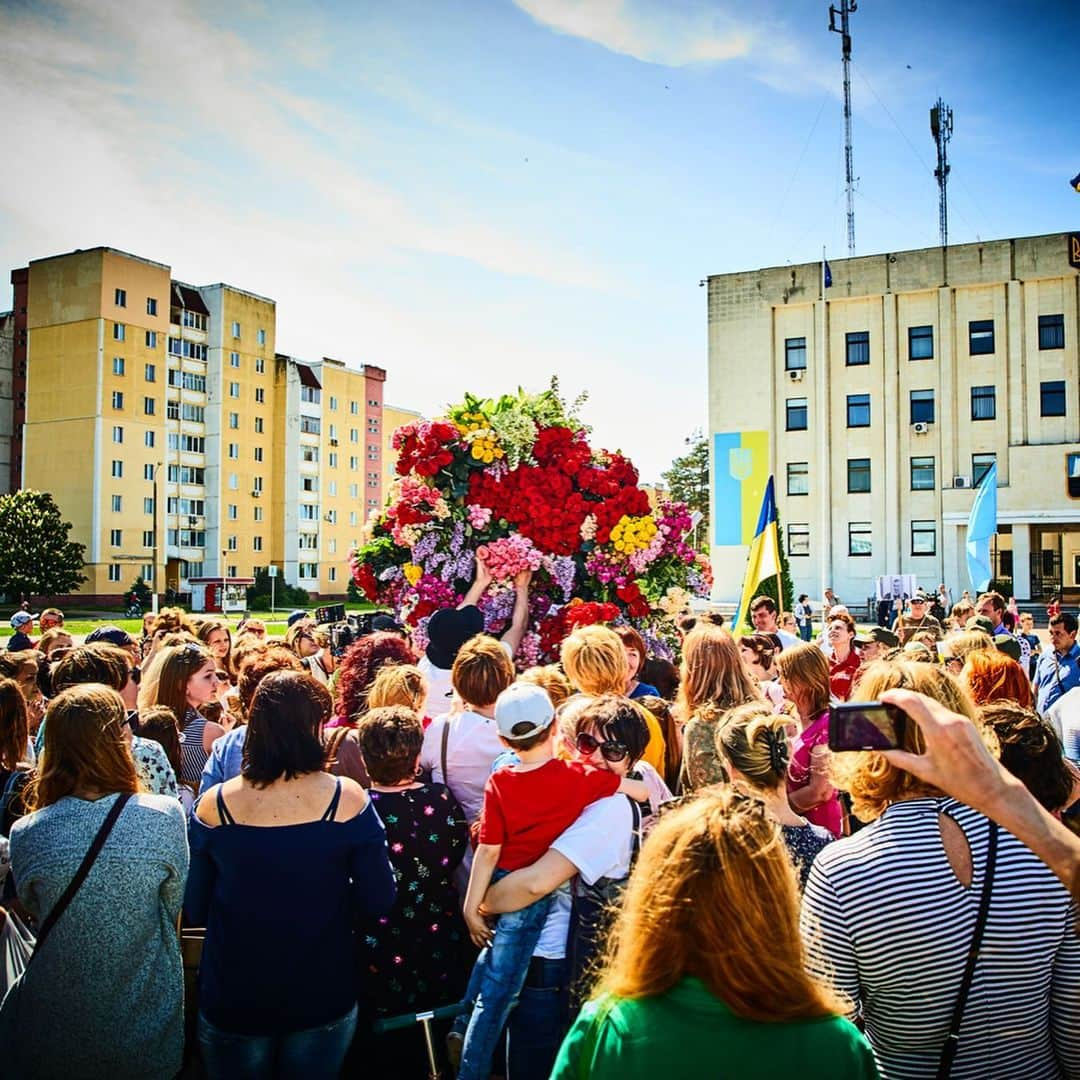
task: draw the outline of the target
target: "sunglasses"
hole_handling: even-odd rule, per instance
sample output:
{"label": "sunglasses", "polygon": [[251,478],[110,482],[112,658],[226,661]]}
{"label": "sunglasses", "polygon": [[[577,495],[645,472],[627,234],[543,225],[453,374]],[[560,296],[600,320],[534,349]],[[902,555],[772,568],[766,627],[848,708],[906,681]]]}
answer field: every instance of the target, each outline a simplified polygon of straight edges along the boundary
{"label": "sunglasses", "polygon": [[583,732],[576,737],[576,747],[578,752],[585,756],[590,756],[599,749],[602,756],[605,760],[612,763],[622,761],[628,756],[629,751],[626,745],[616,740],[600,741],[590,734]]}

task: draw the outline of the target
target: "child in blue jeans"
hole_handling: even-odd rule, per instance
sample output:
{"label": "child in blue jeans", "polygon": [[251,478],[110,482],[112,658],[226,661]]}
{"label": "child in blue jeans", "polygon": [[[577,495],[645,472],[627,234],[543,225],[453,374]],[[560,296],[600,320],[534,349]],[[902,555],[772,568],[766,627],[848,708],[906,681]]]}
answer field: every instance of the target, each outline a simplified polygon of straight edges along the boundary
{"label": "child in blue jeans", "polygon": [[645,783],[621,779],[612,772],[554,758],[554,710],[546,691],[534,684],[514,683],[495,702],[495,720],[500,740],[517,754],[520,763],[492,773],[485,787],[479,842],[474,857],[463,914],[475,945],[483,949],[475,964],[465,996],[473,1011],[455,1021],[455,1032],[465,1034],[458,1080],[487,1080],[498,1038],[524,983],[551,902],[547,895],[522,910],[500,916],[493,935],[478,909],[491,881],[535,862],[590,803],[621,791],[642,802],[649,798]]}

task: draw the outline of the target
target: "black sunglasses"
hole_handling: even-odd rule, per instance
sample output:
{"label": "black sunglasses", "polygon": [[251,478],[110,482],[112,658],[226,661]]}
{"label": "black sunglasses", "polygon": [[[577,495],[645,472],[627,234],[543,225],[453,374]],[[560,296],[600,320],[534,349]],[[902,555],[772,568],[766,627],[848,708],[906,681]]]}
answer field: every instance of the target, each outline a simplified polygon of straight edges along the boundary
{"label": "black sunglasses", "polygon": [[598,740],[591,734],[583,732],[576,737],[576,747],[579,753],[586,756],[592,755],[598,748],[605,760],[612,763],[624,760],[628,756],[629,751],[626,745],[616,740],[610,740],[602,742]]}

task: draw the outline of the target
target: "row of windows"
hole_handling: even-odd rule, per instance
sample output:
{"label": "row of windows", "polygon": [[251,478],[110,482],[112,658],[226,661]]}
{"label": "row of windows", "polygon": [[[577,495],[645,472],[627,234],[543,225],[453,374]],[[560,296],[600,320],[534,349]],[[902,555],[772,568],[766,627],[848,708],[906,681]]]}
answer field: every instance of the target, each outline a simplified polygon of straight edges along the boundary
{"label": "row of windows", "polygon": [[[126,362],[124,357],[113,357],[112,370],[114,375],[119,376],[124,376],[126,372]],[[152,363],[144,363],[144,379],[148,382],[156,382],[156,365]]]}
{"label": "row of windows", "polygon": [[[910,555],[915,556],[936,556],[937,524],[931,520],[918,520],[910,523]],[[852,557],[870,557],[873,553],[873,528],[871,522],[850,522],[848,528],[848,555]],[[787,526],[787,556],[792,557],[810,557],[810,526],[804,523],[792,523]]]}
{"label": "row of windows", "polygon": [[[239,414],[234,412],[229,412],[229,428],[233,430],[238,430],[240,425]],[[263,418],[258,416],[254,418],[254,429],[255,433],[260,434],[264,432],[264,423]]]}
{"label": "row of windows", "polygon": [[205,406],[170,400],[167,404],[167,418],[171,420],[181,420],[196,423],[205,423]]}
{"label": "row of windows", "polygon": [[[228,443],[228,457],[233,460],[239,460],[240,454],[240,449],[239,444],[233,443]],[[264,459],[264,452],[262,447],[257,446],[253,448],[254,460],[261,463]]]}
{"label": "row of windows", "polygon": [[[910,490],[915,491],[936,490],[936,459],[932,456],[914,456],[909,459],[910,477]],[[871,459],[867,458],[847,459],[847,493],[867,493],[871,491]],[[809,462],[788,462],[787,467],[787,496],[805,496],[810,494]],[[996,453],[977,453],[971,455],[971,486],[977,486],[996,461]]]}
{"label": "row of windows", "polygon": [[[228,504],[227,509],[228,520],[233,521],[238,520],[238,506],[235,504]],[[253,520],[260,523],[263,519],[263,509],[260,505],[253,507]]]}
{"label": "row of windows", "polygon": [[[123,546],[123,530],[119,529],[110,529],[110,546],[119,548]],[[142,530],[142,546],[145,548],[153,548],[155,539],[154,530]]]}
{"label": "row of windows", "polygon": [[[127,294],[125,289],[116,288],[114,292],[114,303],[116,307],[127,308]],[[152,297],[146,297],[146,314],[150,316],[157,316],[157,299]]]}
{"label": "row of windows", "polygon": [[[121,494],[113,494],[111,497],[111,512],[118,513],[122,512],[123,498]],[[153,515],[155,511],[154,499],[151,497],[144,497],[143,502],[143,510],[144,514]]]}
{"label": "row of windows", "polygon": [[[355,400],[350,400],[349,405],[350,414],[355,415],[359,415],[359,402]],[[330,396],[328,400],[330,411],[338,411],[338,398],[335,396]],[[369,399],[368,404],[370,407],[377,408],[381,405],[376,399]],[[317,396],[314,400],[318,400]]]}
{"label": "row of windows", "polygon": [[[240,353],[234,351],[230,353],[230,367],[238,370],[241,366],[241,358]],[[261,357],[256,357],[254,361],[254,369],[256,374],[261,374],[265,373],[265,360]]]}
{"label": "row of windows", "polygon": [[206,393],[206,375],[181,371],[177,369],[169,369],[167,376],[167,382],[169,387],[180,387],[186,390],[202,393]]}
{"label": "row of windows", "polygon": [[[120,563],[109,564],[107,573],[109,582],[120,582],[122,579],[122,568]],[[141,567],[138,574],[148,583],[153,581],[153,565],[149,564]],[[129,567],[129,573],[133,571]]]}
{"label": "row of windows", "polygon": [[[1040,416],[1050,418],[1066,416],[1066,384],[1062,379],[1040,382]],[[996,387],[992,385],[970,387],[970,420],[975,421],[996,420]],[[933,423],[935,419],[935,394],[933,390],[912,390],[909,397],[910,423]],[[846,396],[847,428],[871,427],[871,394],[851,394]],[[808,398],[786,398],[786,431],[808,430]]]}
{"label": "row of windows", "polygon": [[[124,408],[124,391],[113,391],[111,397],[111,402],[113,410],[122,411]],[[156,414],[156,399],[148,396],[144,398],[143,414],[151,416]]]}
{"label": "row of windows", "polygon": [[[1064,314],[1052,314],[1038,316],[1038,346],[1040,350],[1063,349],[1065,345]],[[986,355],[995,353],[995,334],[994,319],[968,321],[969,355]],[[929,325],[908,327],[908,358],[912,361],[934,358],[934,327]],[[864,366],[870,363],[870,331],[854,331],[845,334],[845,366]],[[807,366],[806,337],[785,338],[785,370],[805,370]]]}
{"label": "row of windows", "polygon": [[[239,399],[240,395],[240,382],[230,382],[228,389],[228,396],[233,399]],[[261,404],[265,402],[265,392],[263,388],[257,387],[254,392],[255,396],[255,402]]]}
{"label": "row of windows", "polygon": [[202,344],[175,337],[168,337],[168,353],[173,356],[203,361],[207,361],[207,346]]}

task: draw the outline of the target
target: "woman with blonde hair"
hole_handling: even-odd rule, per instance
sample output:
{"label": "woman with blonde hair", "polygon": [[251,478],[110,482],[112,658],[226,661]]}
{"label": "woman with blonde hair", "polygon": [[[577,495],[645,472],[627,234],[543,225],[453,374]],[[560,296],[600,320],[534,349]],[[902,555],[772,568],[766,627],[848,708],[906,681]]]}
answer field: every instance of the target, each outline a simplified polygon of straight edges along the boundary
{"label": "woman with blonde hair", "polygon": [[[835,755],[837,779],[851,794],[858,817],[873,822],[855,834],[828,845],[814,860],[804,897],[801,919],[812,971],[831,976],[837,989],[851,998],[884,1076],[949,1076],[956,1080],[994,1076],[1056,1077],[1080,1075],[1080,937],[1075,933],[1076,913],[1067,891],[1038,857],[1007,831],[873,751]],[[859,697],[876,700],[897,687],[924,694],[958,715],[975,720],[974,705],[960,684],[935,665],[897,661],[871,663],[859,683]],[[925,752],[924,737],[915,723],[901,721],[897,732],[900,749],[916,755]]]}
{"label": "woman with blonde hair", "polygon": [[[608,694],[626,696],[628,680],[628,660],[622,641],[615,631],[603,625],[589,625],[575,630],[561,643],[560,656],[563,669],[571,683],[578,691],[590,697],[598,697]],[[665,742],[660,726],[655,717],[648,713],[649,741],[643,759],[660,773],[664,768]]]}
{"label": "woman with blonde hair", "polygon": [[406,708],[420,716],[428,691],[428,680],[415,664],[403,664],[384,667],[378,671],[368,692],[367,705],[369,711],[378,708],[397,706]]}
{"label": "woman with blonde hair", "polygon": [[786,697],[794,704],[799,718],[800,729],[791,742],[787,780],[788,800],[792,809],[814,824],[824,827],[835,837],[842,832],[842,815],[838,793],[830,778],[830,757],[828,749],[828,713],[831,697],[829,662],[815,644],[801,643],[782,652],[777,661],[779,678]]}
{"label": "woman with blonde hair", "polygon": [[747,670],[734,639],[727,631],[710,624],[700,624],[684,639],[679,692],[676,704],[676,717],[683,722],[683,758],[680,780],[681,790],[685,793],[726,780],[723,764],[716,748],[716,730],[723,713],[739,705],[764,702],[764,697]]}
{"label": "woman with blonde hair", "polygon": [[982,630],[962,630],[949,636],[943,641],[944,668],[952,675],[959,677],[962,671],[968,656],[975,651],[995,649],[992,638]]}
{"label": "woman with blonde hair", "polygon": [[[0,1009],[0,1042],[5,1076],[174,1077],[181,1067],[183,1042],[183,976],[176,928],[189,864],[184,814],[176,798],[142,793],[123,733],[127,712],[119,694],[103,685],[87,684],[66,689],[49,703],[41,768],[27,796],[32,811],[11,829],[11,860],[21,903],[39,923],[33,961],[8,992]],[[100,841],[100,856],[89,865],[87,878],[64,909],[57,908],[80,868]],[[119,1023],[125,1016],[138,1022]]]}
{"label": "woman with blonde hair", "polygon": [[812,863],[818,852],[834,838],[828,830],[813,824],[790,808],[786,791],[789,751],[784,719],[776,716],[767,704],[750,704],[733,709],[724,716],[717,734],[717,748],[725,759],[734,785],[762,800],[772,817],[780,824],[782,838],[799,874],[801,888],[805,887]]}
{"label": "woman with blonde hair", "polygon": [[842,1016],[847,1004],[824,981],[806,971],[798,926],[798,892],[794,870],[780,836],[780,828],[761,802],[727,789],[716,789],[663,815],[642,850],[624,896],[592,1002],[585,1007],[563,1043],[552,1077],[561,1080],[582,1076],[627,1080],[662,1075],[672,1080],[717,1075],[721,1053],[723,1074],[742,1077],[791,1075],[813,1064],[814,1074],[839,1078],[870,1078],[877,1075],[869,1048],[857,1029]]}
{"label": "woman with blonde hair", "polygon": [[574,694],[573,686],[556,663],[547,665],[531,667],[519,675],[517,681],[530,683],[542,687],[547,693],[556,711]]}

